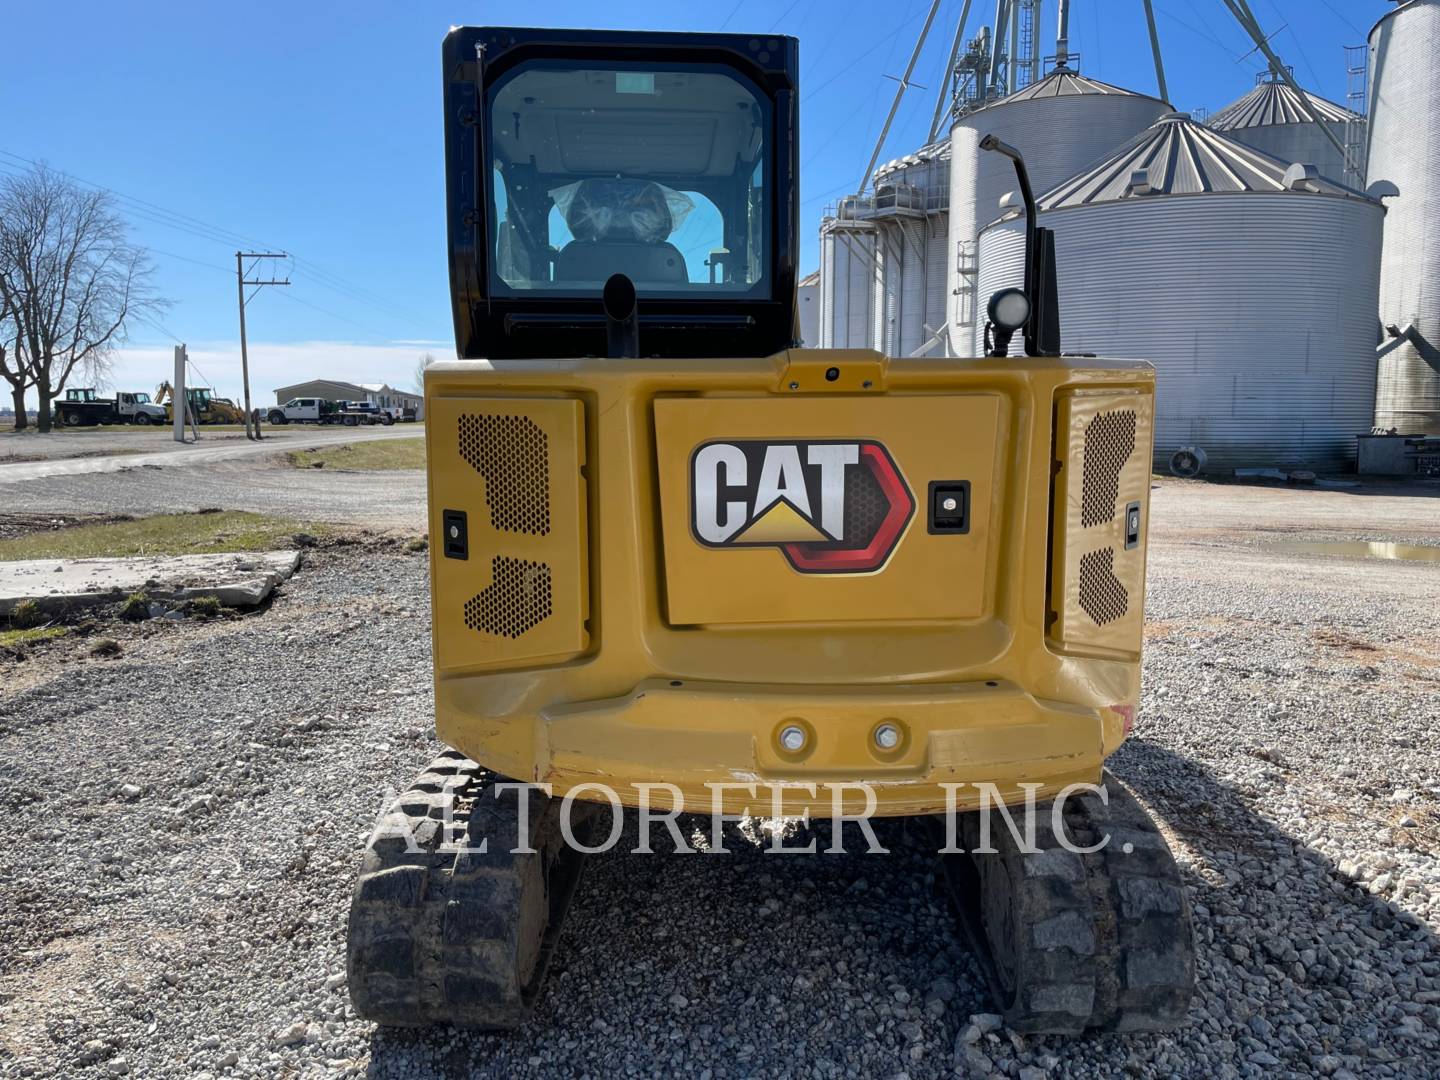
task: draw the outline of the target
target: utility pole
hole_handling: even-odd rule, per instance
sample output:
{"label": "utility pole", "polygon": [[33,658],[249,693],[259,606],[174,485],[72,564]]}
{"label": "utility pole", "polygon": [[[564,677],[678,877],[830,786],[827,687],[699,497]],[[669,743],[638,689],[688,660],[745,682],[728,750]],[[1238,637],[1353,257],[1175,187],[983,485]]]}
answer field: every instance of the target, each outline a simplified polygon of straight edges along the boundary
{"label": "utility pole", "polygon": [[185,387],[186,367],[188,356],[185,344],[179,344],[174,347],[174,370],[171,391],[171,399],[173,423],[173,439],[178,442],[186,442],[185,431],[188,397]]}
{"label": "utility pole", "polygon": [[[244,408],[244,424],[247,438],[258,441],[261,437],[258,423],[253,422],[248,371],[248,355],[245,312],[248,302],[266,285],[289,286],[289,279],[247,280],[244,259],[256,259],[256,264],[252,265],[251,270],[263,259],[276,259],[289,257],[284,253],[252,253],[236,251],[237,280]],[[256,286],[248,299],[245,294],[246,286]]]}

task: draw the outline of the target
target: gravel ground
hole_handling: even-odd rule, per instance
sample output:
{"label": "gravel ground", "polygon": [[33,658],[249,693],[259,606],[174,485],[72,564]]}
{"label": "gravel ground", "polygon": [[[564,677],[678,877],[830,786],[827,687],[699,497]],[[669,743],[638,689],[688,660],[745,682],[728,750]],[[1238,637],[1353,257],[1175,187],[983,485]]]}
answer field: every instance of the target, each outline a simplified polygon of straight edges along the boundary
{"label": "gravel ground", "polygon": [[[426,528],[426,479],[422,470],[342,471],[293,468],[278,452],[265,458],[190,465],[182,468],[134,467],[103,475],[54,476],[23,482],[7,483],[0,468],[0,503],[10,512],[70,514],[95,513],[146,515],[219,507],[268,513],[301,520],[342,522],[423,533]],[[304,441],[288,448],[297,449],[319,444]]]}
{"label": "gravel ground", "polygon": [[1434,491],[1363,495],[1166,483],[1155,494],[1144,704],[1135,737],[1112,763],[1168,827],[1196,909],[1200,984],[1189,1027],[1171,1036],[1022,1039],[996,1027],[957,929],[936,891],[920,831],[897,821],[877,826],[891,854],[779,860],[737,841],[729,858],[651,858],[617,851],[591,859],[535,1020],[521,1035],[497,1037],[450,1030],[383,1034],[349,1014],[344,982],[344,917],[360,845],[390,786],[401,787],[432,755],[425,561],[390,542],[317,550],[268,611],[239,620],[130,630],[117,660],[92,660],[64,641],[0,670],[0,802],[14,823],[0,838],[0,970],[0,1076],[498,1075],[939,1076],[996,1073],[1027,1080],[1048,1076],[1440,1076],[1440,648],[1434,632],[1440,565],[1277,554],[1276,536],[1440,540]]}
{"label": "gravel ground", "polygon": [[248,441],[242,432],[203,429],[199,442],[175,443],[168,430],[129,428],[117,432],[97,431],[88,434],[0,435],[0,485],[8,486],[55,477],[113,473],[141,469],[182,467],[188,468],[220,462],[253,460],[285,450],[302,450],[312,447],[422,436],[424,427],[412,424],[360,428],[300,426],[267,429],[262,442]]}
{"label": "gravel ground", "polygon": [[[44,435],[33,429],[23,432],[8,430],[0,431],[0,463],[58,459],[109,452],[162,452],[176,446],[169,426],[138,426],[58,428]],[[203,430],[203,445],[227,444],[238,445],[247,442],[242,427],[207,426]]]}

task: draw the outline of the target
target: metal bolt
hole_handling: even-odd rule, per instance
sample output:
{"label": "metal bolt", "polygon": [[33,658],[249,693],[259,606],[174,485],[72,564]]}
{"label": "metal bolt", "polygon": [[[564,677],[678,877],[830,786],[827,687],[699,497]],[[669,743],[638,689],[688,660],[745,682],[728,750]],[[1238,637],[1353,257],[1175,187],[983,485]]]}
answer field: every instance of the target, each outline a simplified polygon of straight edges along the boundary
{"label": "metal bolt", "polygon": [[800,751],[806,743],[806,733],[799,725],[791,725],[784,728],[780,734],[780,742],[783,748],[791,753]]}
{"label": "metal bolt", "polygon": [[789,389],[793,391],[794,390],[798,390],[800,385],[798,381],[793,381],[789,383]]}
{"label": "metal bolt", "polygon": [[947,511],[953,511],[957,509],[958,503],[954,497],[947,497],[942,500],[942,508]]}
{"label": "metal bolt", "polygon": [[899,745],[901,738],[899,729],[893,724],[886,723],[879,726],[874,733],[874,738],[877,746],[882,750],[893,750]]}

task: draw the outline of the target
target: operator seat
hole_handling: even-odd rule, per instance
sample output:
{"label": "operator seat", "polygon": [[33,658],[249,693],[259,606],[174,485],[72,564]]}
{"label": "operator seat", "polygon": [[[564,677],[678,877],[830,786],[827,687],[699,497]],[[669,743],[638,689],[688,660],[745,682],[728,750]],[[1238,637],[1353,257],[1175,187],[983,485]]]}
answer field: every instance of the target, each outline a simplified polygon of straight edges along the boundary
{"label": "operator seat", "polygon": [[652,180],[618,179],[588,179],[579,183],[565,212],[565,220],[574,238],[559,251],[555,264],[555,281],[605,282],[614,273],[622,273],[638,284],[686,284],[688,274],[683,254],[665,238],[674,230],[674,219],[662,188]]}

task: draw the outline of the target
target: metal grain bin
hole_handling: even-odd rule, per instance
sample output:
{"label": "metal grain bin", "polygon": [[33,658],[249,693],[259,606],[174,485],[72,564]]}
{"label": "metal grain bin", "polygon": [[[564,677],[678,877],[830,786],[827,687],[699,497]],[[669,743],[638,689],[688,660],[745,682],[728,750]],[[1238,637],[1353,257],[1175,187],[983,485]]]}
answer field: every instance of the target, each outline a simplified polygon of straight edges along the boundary
{"label": "metal grain bin", "polygon": [[1012,164],[1000,155],[978,149],[981,137],[991,133],[1024,152],[1035,190],[1045,190],[1117,148],[1172,108],[1163,101],[1085,77],[1068,67],[1059,67],[1038,82],[959,119],[951,129],[950,198],[950,256],[947,260],[951,349],[961,353],[983,319],[984,297],[980,297],[977,320],[976,259],[975,242],[981,228],[995,218],[1001,196],[1017,187]]}
{"label": "metal grain bin", "polygon": [[[1174,113],[1109,158],[1040,196],[1041,221],[1056,233],[1063,350],[1150,360],[1158,369],[1155,461],[1161,468],[1180,447],[1201,447],[1212,471],[1248,466],[1282,466],[1337,470],[1355,461],[1355,435],[1370,428],[1375,384],[1375,320],[1384,207],[1369,197],[1252,149]],[[1012,216],[987,227],[980,238],[981,294],[1023,282],[1023,219]]]}
{"label": "metal grain bin", "polygon": [[1379,361],[1375,424],[1405,433],[1440,434],[1440,7],[1436,0],[1410,0],[1381,19],[1370,32],[1369,178],[1394,182],[1400,193],[1389,205],[1384,234],[1379,307],[1382,324],[1407,335]]}
{"label": "metal grain bin", "polygon": [[796,336],[806,347],[815,348],[819,346],[819,322],[820,318],[819,281],[820,275],[818,270],[805,276],[797,283],[797,315]]}
{"label": "metal grain bin", "polygon": [[944,324],[950,144],[946,140],[887,163],[875,171],[870,195],[845,198],[825,214],[821,224],[820,321],[819,340],[823,347],[874,348],[896,357],[935,349],[934,337]]}
{"label": "metal grain bin", "polygon": [[820,309],[818,344],[820,348],[869,348],[873,345],[875,260],[875,228],[872,222],[854,219],[854,208],[842,202],[839,217],[825,219],[821,226]]}
{"label": "metal grain bin", "polygon": [[[1342,181],[1347,180],[1344,156],[1308,116],[1298,94],[1271,72],[1261,73],[1256,88],[1210,117],[1209,126],[1276,158],[1289,163],[1300,162],[1314,164],[1323,176]],[[1343,141],[1350,126],[1364,121],[1348,109],[1312,94],[1306,94],[1312,109]]]}

